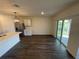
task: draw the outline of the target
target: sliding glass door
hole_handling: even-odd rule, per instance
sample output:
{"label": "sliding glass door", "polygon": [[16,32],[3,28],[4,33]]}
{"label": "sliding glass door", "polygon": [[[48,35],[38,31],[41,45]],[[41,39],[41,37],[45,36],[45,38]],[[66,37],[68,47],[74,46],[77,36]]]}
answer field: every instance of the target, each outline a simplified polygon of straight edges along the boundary
{"label": "sliding glass door", "polygon": [[62,32],[63,21],[62,20],[58,20],[57,23],[57,31],[56,36],[58,40],[61,40]]}
{"label": "sliding glass door", "polygon": [[71,20],[67,19],[69,20],[57,20],[57,27],[56,36],[59,41],[60,39],[60,43],[61,41],[66,47],[68,42],[69,36],[69,32],[70,28]]}
{"label": "sliding glass door", "polygon": [[61,41],[66,47],[68,43],[68,42],[70,29],[71,21],[72,20],[64,20],[63,29],[62,33],[62,37]]}

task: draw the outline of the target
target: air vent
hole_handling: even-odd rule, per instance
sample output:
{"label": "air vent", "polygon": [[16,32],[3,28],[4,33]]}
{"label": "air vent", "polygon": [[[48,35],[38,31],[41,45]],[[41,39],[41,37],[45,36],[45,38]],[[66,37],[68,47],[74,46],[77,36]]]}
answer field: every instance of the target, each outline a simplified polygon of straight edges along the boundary
{"label": "air vent", "polygon": [[19,8],[21,7],[17,4],[15,4],[12,6]]}

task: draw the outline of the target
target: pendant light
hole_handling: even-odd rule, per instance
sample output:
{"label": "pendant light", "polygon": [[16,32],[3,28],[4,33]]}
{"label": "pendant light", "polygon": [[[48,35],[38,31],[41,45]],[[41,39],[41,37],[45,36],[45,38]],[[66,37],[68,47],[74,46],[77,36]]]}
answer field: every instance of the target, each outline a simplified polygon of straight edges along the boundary
{"label": "pendant light", "polygon": [[14,12],[14,22],[20,22],[20,21],[17,17],[16,12]]}

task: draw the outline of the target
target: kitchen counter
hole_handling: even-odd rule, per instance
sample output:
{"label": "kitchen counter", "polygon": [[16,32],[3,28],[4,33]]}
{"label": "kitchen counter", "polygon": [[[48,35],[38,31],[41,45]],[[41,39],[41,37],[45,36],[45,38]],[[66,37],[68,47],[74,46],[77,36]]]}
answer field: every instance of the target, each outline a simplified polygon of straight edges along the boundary
{"label": "kitchen counter", "polygon": [[0,41],[2,41],[6,39],[7,37],[7,39],[12,37],[18,34],[20,34],[20,32],[11,32],[7,33],[0,37]]}

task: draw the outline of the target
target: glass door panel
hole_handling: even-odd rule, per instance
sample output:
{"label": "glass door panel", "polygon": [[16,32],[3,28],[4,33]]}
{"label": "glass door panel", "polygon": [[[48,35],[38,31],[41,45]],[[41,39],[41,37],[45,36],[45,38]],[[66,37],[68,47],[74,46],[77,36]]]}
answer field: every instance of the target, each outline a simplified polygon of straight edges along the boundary
{"label": "glass door panel", "polygon": [[61,43],[62,42],[66,47],[68,42],[69,37],[69,33],[70,29],[71,20],[64,20],[63,26],[62,37]]}
{"label": "glass door panel", "polygon": [[57,37],[56,35],[57,39],[61,40],[62,28],[63,21],[62,20],[58,20],[57,23]]}

